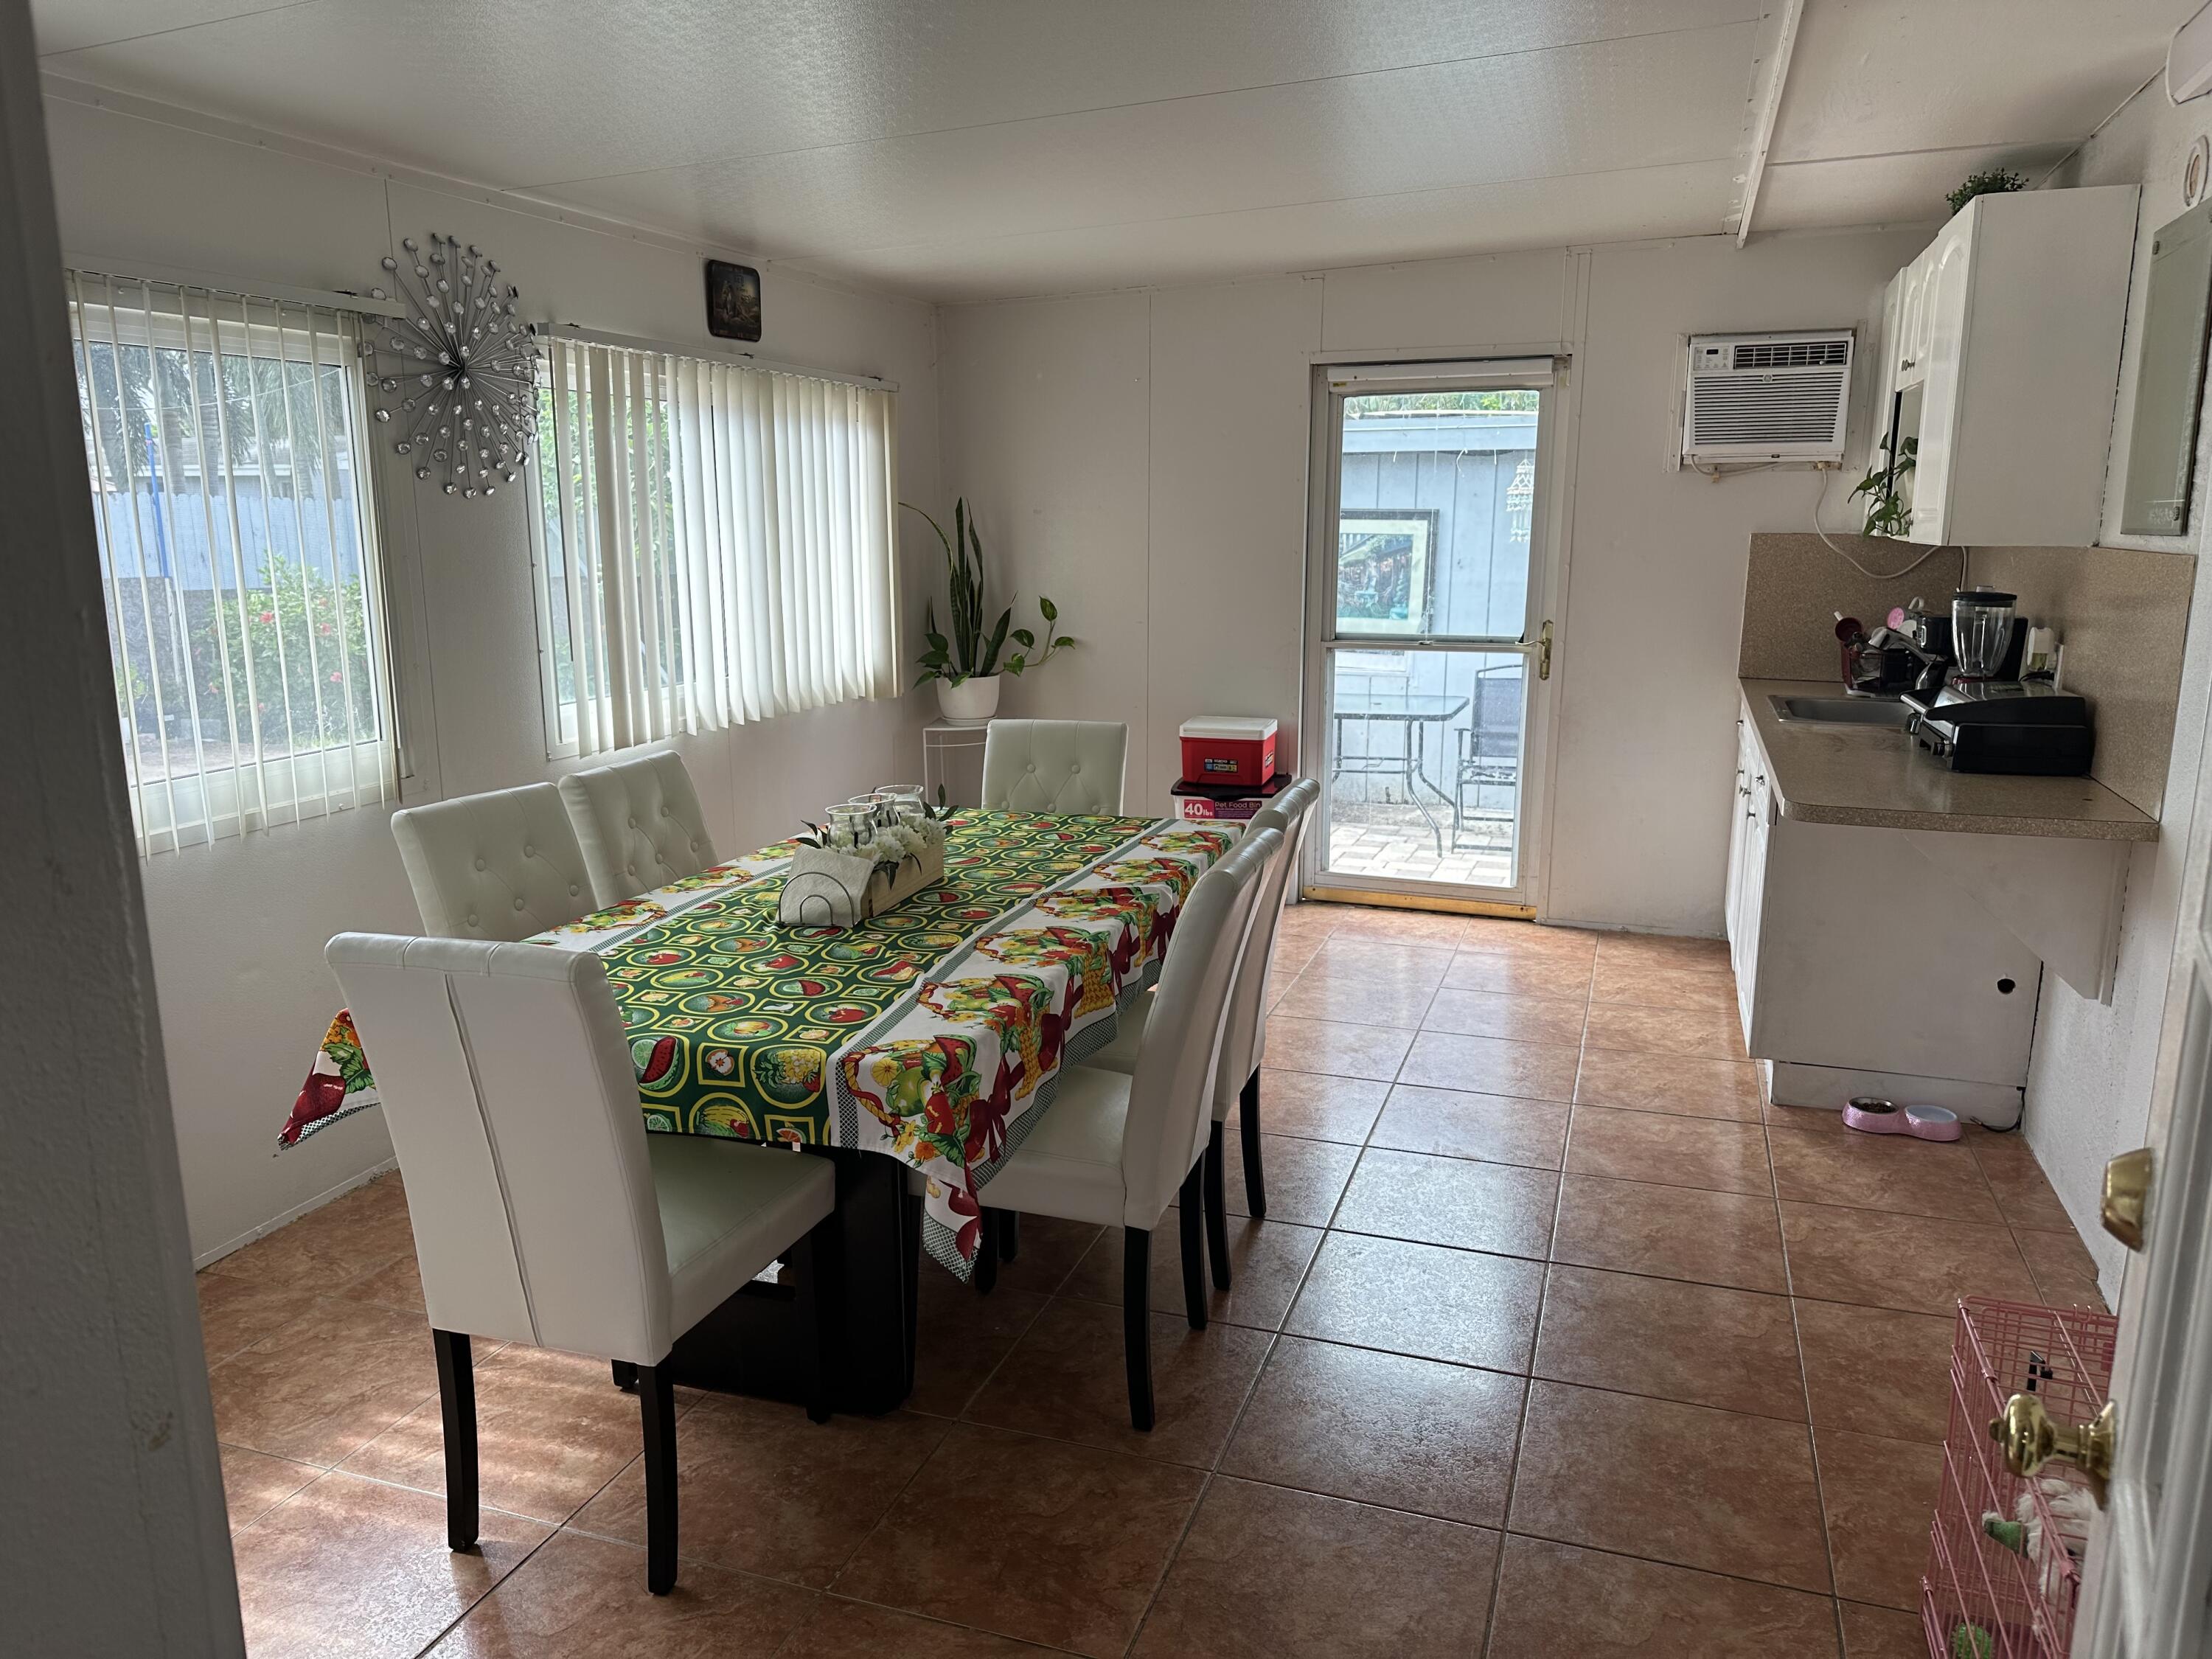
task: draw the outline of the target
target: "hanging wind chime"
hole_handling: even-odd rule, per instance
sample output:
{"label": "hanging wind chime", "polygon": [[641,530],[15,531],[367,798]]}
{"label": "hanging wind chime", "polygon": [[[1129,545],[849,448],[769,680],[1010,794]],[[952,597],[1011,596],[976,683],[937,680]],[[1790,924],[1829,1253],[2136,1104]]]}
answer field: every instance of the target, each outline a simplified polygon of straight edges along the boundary
{"label": "hanging wind chime", "polygon": [[[410,237],[401,242],[410,264],[386,256],[381,266],[392,275],[406,313],[378,319],[382,341],[362,343],[361,354],[375,361],[376,385],[387,401],[374,411],[374,421],[402,426],[394,452],[413,459],[416,478],[425,481],[442,471],[444,493],[471,498],[495,495],[498,482],[513,483],[526,462],[538,424],[538,350],[536,325],[516,320],[519,289],[498,282],[499,267],[472,244],[464,249],[455,238],[432,232],[427,252]],[[382,289],[372,289],[371,298],[390,298]]]}

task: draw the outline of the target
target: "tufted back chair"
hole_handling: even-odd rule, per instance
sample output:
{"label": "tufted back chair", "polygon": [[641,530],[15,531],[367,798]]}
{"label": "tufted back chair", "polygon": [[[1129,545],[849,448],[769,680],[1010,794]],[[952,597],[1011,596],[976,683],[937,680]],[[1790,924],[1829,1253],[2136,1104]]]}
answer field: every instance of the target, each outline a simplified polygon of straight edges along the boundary
{"label": "tufted back chair", "polygon": [[327,947],[366,1050],[372,1054],[395,1150],[406,1179],[431,1327],[651,1364],[665,1356],[672,1340],[667,1251],[628,1041],[599,957],[507,943],[342,933]]}
{"label": "tufted back chair", "polygon": [[1187,898],[1161,973],[1131,1085],[1122,1156],[1127,1226],[1151,1228],[1171,1202],[1207,1143],[1212,1120],[1206,1108],[1215,1085],[1231,985],[1254,920],[1262,875],[1283,845],[1280,832],[1265,829],[1246,834],[1237,848],[1200,878]]}
{"label": "tufted back chair", "polygon": [[1312,779],[1301,779],[1288,787],[1249,821],[1246,835],[1267,828],[1279,832],[1280,844],[1261,878],[1253,925],[1231,996],[1213,1107],[1215,1119],[1225,1121],[1243,1085],[1262,1063],[1266,1029],[1267,992],[1272,969],[1272,951],[1281,918],[1285,891],[1295,882],[1301,847],[1310,810],[1320,796],[1320,785]]}
{"label": "tufted back chair", "polygon": [[515,942],[598,908],[578,837],[555,786],[543,782],[399,811],[392,816],[392,828],[427,933],[445,938]]}
{"label": "tufted back chair", "polygon": [[695,787],[682,757],[672,750],[661,750],[562,777],[558,788],[575,830],[599,906],[603,908],[709,867],[718,860]]}
{"label": "tufted back chair", "polygon": [[1122,723],[1054,720],[994,720],[987,731],[981,801],[986,810],[1065,814],[1119,815],[1122,811],[1127,729]]}

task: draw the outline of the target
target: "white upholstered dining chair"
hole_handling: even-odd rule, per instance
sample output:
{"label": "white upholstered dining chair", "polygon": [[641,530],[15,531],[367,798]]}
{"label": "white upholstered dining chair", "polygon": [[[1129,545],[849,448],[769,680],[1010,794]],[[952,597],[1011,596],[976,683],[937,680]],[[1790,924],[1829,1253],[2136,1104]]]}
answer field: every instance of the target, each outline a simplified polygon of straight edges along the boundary
{"label": "white upholstered dining chair", "polygon": [[1072,815],[1119,815],[1122,811],[1128,727],[1122,723],[1059,720],[993,720],[987,729],[980,804],[987,810]]}
{"label": "white upholstered dining chair", "polygon": [[704,870],[718,860],[695,786],[682,757],[672,750],[660,750],[563,776],[557,786],[578,838],[599,907],[603,908]]}
{"label": "white upholstered dining chair", "polygon": [[1000,1209],[1124,1228],[1125,1352],[1132,1423],[1140,1431],[1153,1427],[1149,1297],[1152,1233],[1177,1200],[1187,1316],[1194,1330],[1206,1325],[1200,1183],[1213,1080],[1235,963],[1254,916],[1261,875],[1282,843],[1279,831],[1263,830],[1248,837],[1194,883],[1178,917],[1135,1067],[1126,1073],[1076,1064],[1061,1073],[1057,1097],[1021,1146],[991,1176],[980,1196]]}
{"label": "white upholstered dining chair", "polygon": [[578,838],[556,787],[542,783],[463,797],[395,812],[391,823],[426,932],[437,938],[516,941],[589,913],[598,907]]}
{"label": "white upholstered dining chair", "polygon": [[833,1216],[835,1174],[827,1159],[713,1138],[646,1133],[624,1027],[599,957],[528,945],[343,933],[326,947],[374,1074],[404,1176],[441,1383],[451,1548],[465,1551],[477,1538],[477,1462],[471,1339],[525,1343],[606,1359],[641,1397],[647,1495],[648,1589],[666,1595],[677,1571],[677,1469],[672,1380],[665,1364],[675,1340],[777,1259],[793,1255],[816,1333],[810,1417],[826,1421],[842,1285]]}
{"label": "white upholstered dining chair", "polygon": [[[1225,1206],[1223,1128],[1232,1109],[1237,1111],[1248,1207],[1254,1218],[1265,1217],[1267,1206],[1259,1119],[1261,1069],[1264,1054],[1272,955],[1286,891],[1295,881],[1299,853],[1311,809],[1320,797],[1319,783],[1302,778],[1284,789],[1248,823],[1245,839],[1265,829],[1278,831],[1280,843],[1261,878],[1255,916],[1231,989],[1213,1093],[1203,1188],[1211,1267],[1216,1287],[1226,1291],[1231,1285]],[[1127,1072],[1134,1070],[1158,994],[1156,989],[1124,1013],[1115,1041],[1092,1056],[1088,1065]]]}

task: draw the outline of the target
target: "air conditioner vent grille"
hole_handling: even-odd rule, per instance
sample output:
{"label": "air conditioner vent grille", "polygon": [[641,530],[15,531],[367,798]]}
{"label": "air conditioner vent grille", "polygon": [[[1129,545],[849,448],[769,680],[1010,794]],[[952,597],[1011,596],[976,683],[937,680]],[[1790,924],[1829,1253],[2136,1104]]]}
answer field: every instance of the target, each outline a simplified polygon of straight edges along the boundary
{"label": "air conditioner vent grille", "polygon": [[1738,370],[1808,367],[1829,365],[1848,365],[1850,359],[1850,340],[1838,339],[1738,343],[1734,350],[1732,367]]}
{"label": "air conditioner vent grille", "polygon": [[1850,330],[1693,337],[1689,342],[1687,389],[1682,432],[1683,458],[1694,465],[1744,462],[1840,461],[1845,437],[1854,340]]}

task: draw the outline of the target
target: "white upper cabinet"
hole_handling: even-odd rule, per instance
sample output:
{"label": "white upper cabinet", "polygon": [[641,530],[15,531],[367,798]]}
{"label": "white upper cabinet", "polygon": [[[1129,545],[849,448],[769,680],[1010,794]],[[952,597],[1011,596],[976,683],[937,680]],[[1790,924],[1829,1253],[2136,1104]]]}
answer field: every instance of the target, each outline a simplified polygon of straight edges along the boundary
{"label": "white upper cabinet", "polygon": [[1917,461],[1898,491],[1910,508],[1909,539],[1928,544],[2091,545],[2099,530],[2137,211],[2135,185],[1983,195],[1951,219],[1926,250],[1893,279],[1883,296],[1869,470],[1884,465],[1883,437],[1892,430],[1917,444]]}

